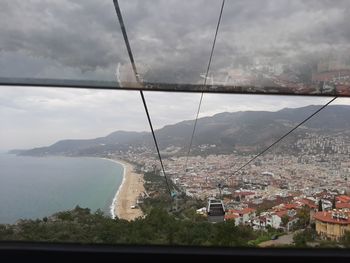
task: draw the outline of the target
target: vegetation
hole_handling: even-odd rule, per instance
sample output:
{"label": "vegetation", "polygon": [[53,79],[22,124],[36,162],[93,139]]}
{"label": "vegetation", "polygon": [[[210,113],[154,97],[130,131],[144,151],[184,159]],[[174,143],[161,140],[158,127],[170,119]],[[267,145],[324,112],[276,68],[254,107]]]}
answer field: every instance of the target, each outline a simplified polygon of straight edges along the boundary
{"label": "vegetation", "polygon": [[283,215],[281,219],[281,221],[283,226],[287,226],[288,222],[289,222],[289,218],[288,215]]}
{"label": "vegetation", "polygon": [[299,220],[298,220],[297,224],[297,228],[303,228],[307,227],[310,223],[310,208],[309,208],[306,206],[303,207],[297,211],[297,216]]}
{"label": "vegetation", "polygon": [[[144,177],[145,183],[144,185],[146,190],[152,194],[164,194],[168,196],[170,196],[169,194],[169,190],[164,176],[160,176],[160,170],[155,170],[157,171],[148,172],[144,173]],[[176,190],[178,193],[179,191],[178,187],[174,184],[173,184],[171,180],[168,180],[168,183],[171,190]]]}
{"label": "vegetation", "polygon": [[350,232],[348,231],[347,230],[344,234],[344,235],[341,240],[341,244],[346,248],[350,248]]}
{"label": "vegetation", "polygon": [[266,232],[262,231],[257,232],[258,236],[255,240],[252,240],[248,241],[248,245],[252,246],[256,246],[261,243],[267,241],[271,240],[273,236],[278,236],[278,234],[273,234],[269,231]]}
{"label": "vegetation", "polygon": [[101,243],[114,244],[149,244],[199,246],[247,246],[252,245],[249,240],[255,240],[259,237],[259,233],[253,231],[250,227],[244,226],[236,227],[233,222],[229,222],[213,224],[203,221],[197,221],[195,217],[190,217],[184,220],[179,220],[173,215],[162,209],[152,209],[148,215],[144,218],[140,218],[130,222],[119,219],[113,219],[105,217],[101,211],[93,213],[88,209],[77,207],[74,210],[61,212],[47,218],[32,220],[21,220],[13,225],[0,225],[0,240],[40,241],[47,242]]}
{"label": "vegetation", "polygon": [[173,215],[178,219],[190,219],[196,221],[203,221],[206,219],[204,217],[196,214],[196,210],[205,206],[206,204],[204,201],[197,199],[190,198],[181,192],[179,188],[174,184],[170,181],[168,181],[171,191],[176,191],[178,195],[174,198],[170,197],[169,191],[166,184],[164,177],[159,175],[159,171],[157,172],[148,172],[144,174],[145,185],[145,190],[150,194],[151,198],[146,198],[140,206],[144,213],[148,215],[153,208],[166,210]]}
{"label": "vegetation", "polygon": [[334,195],[332,202],[332,209],[336,209],[336,199]]}
{"label": "vegetation", "polygon": [[[256,246],[262,242],[273,239],[273,236],[279,236],[284,233],[270,227],[265,231],[254,231],[250,226],[235,226],[233,219],[226,222],[213,224],[208,222],[202,217],[198,215],[192,210],[186,210],[186,218],[181,219],[173,213],[169,212],[164,209],[158,208],[151,209],[149,213],[143,218],[139,218],[130,222],[116,218],[112,219],[104,216],[101,210],[93,213],[88,209],[77,207],[70,211],[65,211],[57,213],[49,217],[45,217],[41,220],[21,220],[12,225],[0,225],[0,240],[5,241],[9,241],[13,240],[20,241],[57,242],[72,243],[98,243],[103,244],[162,245],[203,246],[248,247],[252,247]],[[294,234],[294,241],[296,247],[306,247],[308,242],[315,241],[316,232],[312,229],[307,229]],[[350,234],[348,232],[343,242],[344,246],[349,247]],[[320,247],[329,245],[329,243],[325,244],[320,244]]]}
{"label": "vegetation", "polygon": [[323,211],[322,206],[322,200],[320,199],[318,203],[318,211]]}
{"label": "vegetation", "polygon": [[315,230],[311,228],[304,229],[306,230],[296,232],[293,237],[293,240],[296,247],[305,247],[309,246],[306,243],[315,241],[317,234]]}

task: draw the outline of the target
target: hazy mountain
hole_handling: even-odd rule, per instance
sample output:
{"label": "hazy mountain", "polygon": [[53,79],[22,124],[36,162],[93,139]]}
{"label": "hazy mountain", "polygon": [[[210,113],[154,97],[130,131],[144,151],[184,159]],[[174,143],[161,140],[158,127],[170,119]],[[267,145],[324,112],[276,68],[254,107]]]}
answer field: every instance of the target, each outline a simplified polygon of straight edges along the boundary
{"label": "hazy mountain", "polygon": [[[210,117],[205,117],[198,120],[197,127],[193,143],[193,153],[199,152],[198,146],[201,145],[202,149],[207,147],[207,151],[221,153],[231,152],[235,150],[240,151],[255,151],[271,143],[314,112],[322,106],[318,106],[313,105],[300,108],[286,108],[276,112],[258,111],[248,111],[231,113],[227,112],[220,113]],[[141,147],[153,149],[154,146],[151,134],[147,132],[138,132],[116,131],[104,137],[86,140],[62,140],[50,146],[14,152],[24,155],[92,155],[111,152],[122,151],[127,151],[132,146],[134,150]],[[327,134],[350,131],[350,106],[337,105],[333,105],[326,108],[295,131],[279,147],[285,145],[288,150],[288,143],[307,132],[311,132]],[[160,147],[163,151],[169,147],[174,146],[179,149],[179,154],[186,152],[188,147],[194,123],[194,120],[189,120],[166,126],[156,131],[156,135]]]}
{"label": "hazy mountain", "polygon": [[128,149],[131,144],[136,145],[142,145],[145,141],[149,141],[150,134],[146,132],[116,131],[106,136],[93,139],[71,140],[63,140],[59,141],[52,145],[47,147],[41,147],[28,150],[12,150],[11,153],[19,154],[24,155],[82,155],[84,154],[91,155],[95,153],[100,153],[109,150],[119,149],[122,150]]}

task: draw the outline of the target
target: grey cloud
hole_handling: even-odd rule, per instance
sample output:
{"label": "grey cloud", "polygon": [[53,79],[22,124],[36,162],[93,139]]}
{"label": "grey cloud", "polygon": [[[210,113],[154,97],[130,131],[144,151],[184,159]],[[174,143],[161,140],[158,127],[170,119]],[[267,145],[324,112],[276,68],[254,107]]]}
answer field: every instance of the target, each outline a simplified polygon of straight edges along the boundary
{"label": "grey cloud", "polygon": [[24,58],[29,57],[39,58],[43,60],[47,60],[49,65],[57,62],[66,67],[75,67],[79,69],[84,73],[86,71],[94,71],[98,68],[104,68],[110,70],[112,64],[114,70],[118,62],[123,62],[124,52],[123,42],[120,36],[119,30],[112,1],[69,1],[11,1],[11,3],[2,3],[0,7],[1,12],[0,21],[1,26],[0,33],[0,46],[2,53],[7,52],[17,52],[22,54]]}
{"label": "grey cloud", "polygon": [[[349,14],[349,1],[288,1],[272,0],[262,1],[253,0],[249,1],[227,1],[225,7],[223,18],[219,33],[213,60],[212,69],[214,73],[232,66],[250,63],[257,58],[271,58],[273,63],[281,62],[290,64],[307,63],[317,55],[318,59],[326,57],[336,49],[339,56],[349,56],[349,44],[347,20]],[[162,1],[153,4],[148,2],[147,15],[139,19],[134,17],[127,22],[132,25],[130,32],[132,45],[137,62],[150,63],[151,72],[145,77],[151,81],[156,80],[174,82],[200,82],[199,73],[205,71],[220,7],[220,0],[214,6],[212,1],[191,1],[192,7],[196,6],[195,11],[182,2],[174,7],[173,1],[164,6]],[[132,3],[125,10],[125,18],[129,11],[134,14],[138,4]],[[139,36],[147,36],[158,41],[150,41],[142,40]]]}
{"label": "grey cloud", "polygon": [[[0,2],[0,63],[10,65],[8,70],[0,70],[2,76],[21,75],[23,71],[16,72],[15,62],[9,56],[22,56],[27,69],[36,77],[59,77],[91,79],[114,79],[114,72],[118,63],[129,63],[115,12],[112,0],[96,1],[92,0],[76,1],[71,0],[53,1],[40,0],[24,1],[14,0]],[[342,56],[349,56],[350,30],[348,24],[350,13],[350,1],[309,0],[305,1],[269,0],[226,1],[226,2],[213,60],[212,72],[220,72],[232,66],[251,63],[256,58],[271,58],[273,62],[296,63],[306,63],[315,56],[319,58],[335,51]],[[205,71],[220,9],[220,1],[202,0],[187,1],[143,0],[119,1],[136,61],[147,66],[149,70],[145,76],[146,80],[166,82],[197,83],[202,81],[199,74]],[[20,62],[16,64],[19,68],[23,67]]]}

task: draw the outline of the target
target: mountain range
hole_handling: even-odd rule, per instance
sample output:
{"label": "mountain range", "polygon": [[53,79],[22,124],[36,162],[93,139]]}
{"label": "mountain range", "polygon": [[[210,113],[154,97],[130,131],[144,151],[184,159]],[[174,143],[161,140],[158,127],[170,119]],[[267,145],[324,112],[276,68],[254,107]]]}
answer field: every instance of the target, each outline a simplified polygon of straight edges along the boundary
{"label": "mountain range", "polygon": [[[262,111],[223,112],[212,116],[198,119],[196,130],[191,151],[192,154],[204,153],[255,152],[269,145],[320,108],[320,105],[311,105],[306,107],[296,108],[285,108],[276,112]],[[104,137],[80,140],[61,140],[52,145],[26,150],[12,150],[13,154],[40,156],[47,155],[92,156],[115,152],[142,151],[146,149],[154,149],[154,143],[150,132],[116,131]],[[277,148],[284,151],[290,150],[287,144],[310,132],[327,135],[343,133],[348,135],[350,131],[350,106],[340,105],[330,105],[324,109],[293,132]],[[158,143],[163,154],[174,154],[183,155],[187,152],[194,123],[194,120],[187,120],[172,125],[168,125],[155,131]]]}

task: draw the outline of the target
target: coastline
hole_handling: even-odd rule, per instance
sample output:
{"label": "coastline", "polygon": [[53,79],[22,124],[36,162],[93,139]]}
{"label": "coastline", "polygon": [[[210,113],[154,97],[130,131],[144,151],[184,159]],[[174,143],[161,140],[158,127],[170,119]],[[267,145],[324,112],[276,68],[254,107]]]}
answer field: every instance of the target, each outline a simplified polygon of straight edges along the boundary
{"label": "coastline", "polygon": [[127,220],[131,221],[139,217],[143,216],[143,211],[139,208],[132,208],[132,206],[135,206],[138,198],[141,193],[145,190],[144,187],[143,175],[135,172],[133,166],[129,163],[123,160],[118,159],[114,159],[102,158],[119,164],[123,165],[123,178],[122,182],[117,191],[113,199],[110,209],[111,214],[112,218],[118,217],[118,218]]}
{"label": "coastline", "polygon": [[123,188],[125,182],[126,174],[126,166],[122,163],[112,159],[107,159],[106,157],[106,159],[119,164],[123,166],[123,178],[121,183],[112,201],[112,203],[110,207],[110,211],[112,219],[115,219],[116,215],[117,217],[116,213],[115,208],[118,201],[118,197],[121,189]]}

